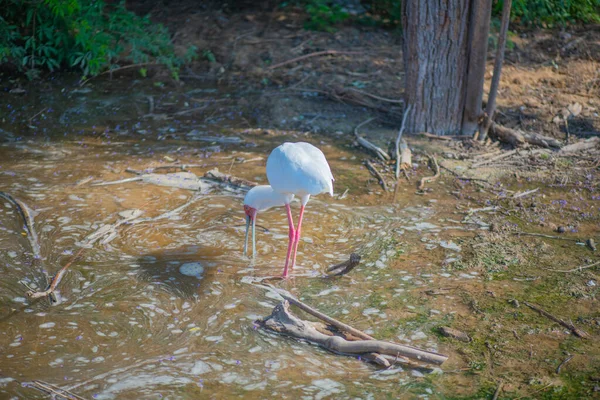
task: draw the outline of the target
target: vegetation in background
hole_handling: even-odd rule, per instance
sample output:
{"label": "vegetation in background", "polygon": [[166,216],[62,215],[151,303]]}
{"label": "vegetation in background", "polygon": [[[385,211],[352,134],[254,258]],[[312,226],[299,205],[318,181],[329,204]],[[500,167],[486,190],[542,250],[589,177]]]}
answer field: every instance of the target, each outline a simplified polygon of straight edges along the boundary
{"label": "vegetation in background", "polygon": [[[600,0],[514,0],[511,13],[513,22],[523,26],[541,26],[546,27],[563,26],[574,23],[595,23],[600,22]],[[350,18],[349,14],[344,11],[343,2],[336,2],[329,0],[305,0],[300,2],[309,16],[305,25],[306,29],[326,31],[334,31],[334,25]],[[401,0],[364,0],[360,3],[369,11],[364,15],[358,16],[358,21],[364,24],[377,25],[394,28],[400,27],[401,21]],[[502,11],[503,1],[499,0],[493,4],[493,17],[499,17]]]}
{"label": "vegetation in background", "polygon": [[42,70],[52,71],[65,67],[78,69],[86,76],[96,75],[107,69],[118,68],[122,62],[138,64],[153,63],[165,65],[176,79],[179,66],[195,57],[195,48],[191,47],[183,57],[176,56],[167,29],[161,25],[151,22],[148,16],[141,17],[126,9],[124,2],[110,5],[101,0],[31,0],[26,2],[19,0],[0,0],[0,64],[11,63],[30,78],[36,78]]}
{"label": "vegetation in background", "polygon": [[[559,26],[563,26],[572,23],[583,23],[600,22],[600,0],[514,0],[512,4],[512,20],[519,24],[527,26],[542,26],[546,27]],[[495,15],[500,15],[502,8],[502,1],[498,1],[494,6],[493,11]]]}

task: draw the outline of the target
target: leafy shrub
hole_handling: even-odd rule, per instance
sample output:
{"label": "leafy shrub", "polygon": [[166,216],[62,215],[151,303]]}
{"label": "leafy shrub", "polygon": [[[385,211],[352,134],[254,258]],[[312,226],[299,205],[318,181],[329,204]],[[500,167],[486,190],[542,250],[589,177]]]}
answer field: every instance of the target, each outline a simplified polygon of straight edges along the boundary
{"label": "leafy shrub", "polygon": [[306,3],[305,9],[309,16],[308,20],[305,24],[305,29],[331,32],[335,30],[334,25],[335,25],[349,18],[349,14],[339,5],[326,0],[311,0]]}
{"label": "leafy shrub", "polygon": [[[525,26],[545,26],[550,27],[559,25],[563,26],[569,23],[582,22],[580,23],[600,22],[600,0],[514,0],[512,4],[512,9],[511,14],[512,20]],[[501,15],[503,1],[497,1],[494,5],[494,15]]]}
{"label": "leafy shrub", "polygon": [[0,0],[0,63],[11,63],[32,78],[39,74],[40,70],[55,70],[62,67],[78,68],[86,77],[96,75],[104,70],[118,68],[121,61],[138,64],[151,63],[162,64],[169,68],[176,79],[179,65],[192,59],[195,55],[195,48],[191,47],[183,57],[176,57],[167,29],[161,25],[151,22],[148,16],[141,17],[126,9],[124,2],[109,5],[102,0]]}

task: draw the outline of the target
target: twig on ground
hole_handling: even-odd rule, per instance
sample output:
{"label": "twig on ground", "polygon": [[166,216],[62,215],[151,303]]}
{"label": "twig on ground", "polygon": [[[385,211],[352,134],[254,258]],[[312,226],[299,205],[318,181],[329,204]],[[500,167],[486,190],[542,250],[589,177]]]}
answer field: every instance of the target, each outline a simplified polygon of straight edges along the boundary
{"label": "twig on ground", "polygon": [[87,79],[80,83],[80,86],[84,86],[86,83],[95,78],[106,74],[111,74],[115,72],[128,69],[145,66],[152,65],[160,65],[159,63],[151,62],[147,62],[143,63],[140,63],[128,65],[120,67],[107,70],[97,75],[91,77]]}
{"label": "twig on ground", "polygon": [[[500,153],[502,154],[492,156],[492,157],[486,159],[478,162],[471,165],[472,168],[477,168],[486,164],[487,164],[509,157],[518,152],[518,150],[511,150],[511,151]],[[494,154],[496,153],[492,153],[490,154]]]}
{"label": "twig on ground", "polygon": [[357,266],[360,264],[361,256],[355,253],[352,253],[349,260],[343,262],[329,267],[327,269],[328,276],[340,276],[344,275],[348,273]]}
{"label": "twig on ground", "polygon": [[371,151],[377,155],[382,161],[386,162],[390,160],[389,154],[379,147],[370,142],[366,139],[359,136],[358,129],[377,118],[373,117],[366,120],[357,125],[354,130],[354,134],[357,141],[360,145]]}
{"label": "twig on ground", "polygon": [[561,362],[559,366],[557,367],[556,372],[558,374],[560,374],[561,368],[574,358],[575,355],[569,355],[565,360]]}
{"label": "twig on ground", "polygon": [[523,192],[517,193],[511,198],[515,199],[527,196],[528,195],[535,193],[540,189],[538,188],[537,188]]}
{"label": "twig on ground", "polygon": [[38,116],[48,109],[48,107],[46,107],[31,117],[29,118],[28,122],[30,122]]}
{"label": "twig on ground", "polygon": [[361,52],[351,51],[326,50],[324,51],[320,51],[311,53],[301,56],[270,66],[267,70],[273,70],[289,64],[304,60],[312,57],[328,55],[333,55],[356,54],[361,54]]}
{"label": "twig on ground", "polygon": [[381,174],[376,168],[369,160],[365,160],[365,164],[367,168],[371,173],[373,175],[377,178],[384,191],[388,192],[388,187],[383,176]]}
{"label": "twig on ground", "polygon": [[574,334],[578,337],[585,339],[589,337],[587,333],[581,330],[574,326],[572,322],[567,322],[554,316],[546,311],[533,304],[523,301],[526,306],[536,311],[547,318],[553,321],[570,330]]}
{"label": "twig on ground", "polygon": [[553,272],[566,273],[579,272],[583,270],[595,267],[600,265],[600,261],[587,265],[578,267],[568,270],[545,269],[545,270]]}
{"label": "twig on ground", "polygon": [[437,180],[440,176],[440,169],[436,159],[435,156],[429,155],[428,156],[428,157],[432,165],[432,167],[434,171],[434,176],[424,177],[420,180],[418,187],[418,190],[423,191],[426,183],[433,182]]}
{"label": "twig on ground", "polygon": [[349,90],[354,92],[359,93],[372,98],[378,100],[385,102],[399,104],[403,104],[405,100],[401,99],[391,99],[385,98],[360,90],[352,88],[348,88],[345,90]]}
{"label": "twig on ground", "polygon": [[204,178],[214,180],[220,182],[231,184],[237,186],[242,186],[253,187],[259,185],[255,182],[251,181],[241,178],[226,174],[222,173],[216,168],[209,171],[204,174]]}
{"label": "twig on ground", "polygon": [[441,163],[438,163],[440,168],[444,169],[449,172],[457,178],[455,179],[466,181],[475,181],[484,182],[488,184],[490,184],[491,183],[487,180],[478,178],[474,178],[466,177],[460,175],[456,172],[449,168],[445,166],[440,162]]}
{"label": "twig on ground", "polygon": [[571,238],[552,235],[542,234],[538,233],[520,232],[515,232],[512,234],[519,236],[527,236],[540,237],[544,238],[562,240],[569,241],[580,242],[581,240],[575,238]]}
{"label": "twig on ground", "polygon": [[492,400],[497,400],[499,397],[500,393],[501,393],[504,382],[502,381],[500,381],[492,398]]}

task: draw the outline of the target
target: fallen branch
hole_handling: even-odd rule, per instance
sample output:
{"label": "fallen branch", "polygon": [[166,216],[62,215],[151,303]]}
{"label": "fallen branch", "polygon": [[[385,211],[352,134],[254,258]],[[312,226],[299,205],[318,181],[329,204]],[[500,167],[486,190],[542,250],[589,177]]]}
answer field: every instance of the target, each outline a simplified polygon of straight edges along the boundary
{"label": "fallen branch", "polygon": [[535,193],[540,189],[538,188],[537,188],[523,192],[517,193],[511,198],[515,199],[527,196],[528,195]]}
{"label": "fallen branch", "polygon": [[578,267],[569,270],[565,270],[545,269],[552,272],[568,273],[584,271],[586,269],[592,268],[597,266],[600,265],[600,261],[587,265]]}
{"label": "fallen branch", "polygon": [[[403,165],[408,169],[412,163],[411,158],[411,154],[407,144],[404,141],[404,150],[402,147],[402,137],[405,129],[405,125],[407,117],[411,109],[411,104],[405,110],[401,126],[400,128],[395,142],[396,161],[395,177],[397,181],[399,179],[400,171]],[[408,153],[403,156],[403,151]]]}
{"label": "fallen branch", "polygon": [[34,222],[31,211],[27,205],[9,194],[4,192],[0,192],[0,198],[3,198],[13,205],[22,219],[23,219],[23,226],[26,232],[26,235],[30,243],[31,248],[35,259],[41,260],[41,248],[39,244],[39,240],[35,228]]}
{"label": "fallen branch", "polygon": [[500,381],[492,398],[492,400],[496,400],[498,399],[503,387],[503,381]]}
{"label": "fallen branch", "polygon": [[304,60],[312,57],[328,55],[361,54],[360,52],[348,51],[327,50],[321,51],[311,53],[291,59],[271,66],[267,70],[273,70],[289,64]]}
{"label": "fallen branch", "polygon": [[69,391],[65,389],[62,389],[52,384],[43,381],[37,380],[30,382],[24,382],[22,386],[34,388],[38,390],[46,393],[50,395],[53,399],[58,398],[58,399],[73,400],[85,400],[84,398]]}
{"label": "fallen branch", "polygon": [[600,148],[600,137],[593,137],[588,139],[562,147],[558,154],[565,155],[563,154],[572,153],[586,150],[596,148]]}
{"label": "fallen branch", "polygon": [[418,186],[418,190],[423,191],[426,183],[436,181],[440,176],[440,169],[436,159],[435,156],[428,155],[428,157],[433,166],[434,174],[433,176],[425,177],[423,177],[420,181]]}
{"label": "fallen branch", "polygon": [[372,98],[378,100],[385,102],[399,104],[403,104],[405,100],[401,99],[391,99],[382,97],[360,90],[352,88],[348,88],[345,90],[349,90]]}
{"label": "fallen branch", "polygon": [[519,236],[529,236],[547,238],[552,239],[563,240],[568,241],[581,242],[579,239],[573,238],[564,237],[552,235],[542,234],[538,233],[520,232],[515,232],[512,234]]}
{"label": "fallen branch", "polygon": [[408,357],[420,361],[440,365],[447,360],[447,356],[435,353],[428,352],[393,343],[376,340],[371,337],[344,324],[341,325],[353,330],[352,334],[358,333],[364,340],[349,341],[337,336],[329,336],[318,331],[310,322],[302,320],[292,314],[289,309],[290,302],[286,299],[274,308],[272,314],[267,317],[256,322],[264,328],[317,344],[335,353],[359,355],[367,353],[375,353],[394,356],[398,355]]}
{"label": "fallen branch", "polygon": [[[509,157],[518,152],[518,150],[510,150],[512,151],[505,152],[501,154],[492,156],[492,157],[486,159],[478,162],[471,165],[472,168],[477,168],[486,164],[487,164]],[[491,153],[494,154],[496,153]]]}
{"label": "fallen branch", "polygon": [[354,134],[358,143],[362,146],[374,153],[383,161],[386,162],[390,160],[390,157],[387,152],[370,142],[366,139],[359,136],[358,129],[377,118],[373,117],[366,120],[357,125],[354,131]]}
{"label": "fallen branch", "polygon": [[242,186],[253,187],[259,185],[255,182],[251,181],[241,178],[219,172],[218,168],[214,168],[204,174],[204,178],[210,179],[215,181],[227,183],[237,186]]}
{"label": "fallen branch", "polygon": [[547,318],[553,321],[570,330],[574,334],[578,337],[585,339],[589,337],[587,333],[581,330],[574,326],[572,322],[568,322],[568,323],[563,320],[556,317],[544,310],[533,304],[523,301],[526,306],[536,311]]}
{"label": "fallen branch", "polygon": [[556,373],[559,374],[561,370],[561,368],[574,358],[575,355],[569,355],[569,357],[565,359],[565,360],[560,363],[556,370]]}
{"label": "fallen branch", "polygon": [[48,288],[44,291],[30,291],[26,293],[28,298],[35,299],[48,296],[51,303],[56,303],[58,302],[54,294],[56,288],[62,279],[65,274],[67,270],[81,255],[86,248],[80,248],[78,252],[74,255],[68,263],[63,266],[53,278]]}
{"label": "fallen branch", "polygon": [[364,164],[368,167],[367,168],[371,173],[373,175],[377,178],[382,187],[386,192],[388,191],[388,187],[383,176],[381,174],[372,163],[368,160],[366,160]]}
{"label": "fallen branch", "polygon": [[355,253],[352,253],[349,260],[329,267],[326,271],[329,273],[328,276],[340,276],[344,275],[348,273],[357,266],[360,264],[361,256]]}
{"label": "fallen branch", "polygon": [[495,123],[492,123],[491,127],[497,139],[503,142],[508,143],[516,147],[527,143],[538,146],[548,148],[559,148],[563,145],[559,141],[553,138],[534,133],[529,133],[516,130],[499,125]]}

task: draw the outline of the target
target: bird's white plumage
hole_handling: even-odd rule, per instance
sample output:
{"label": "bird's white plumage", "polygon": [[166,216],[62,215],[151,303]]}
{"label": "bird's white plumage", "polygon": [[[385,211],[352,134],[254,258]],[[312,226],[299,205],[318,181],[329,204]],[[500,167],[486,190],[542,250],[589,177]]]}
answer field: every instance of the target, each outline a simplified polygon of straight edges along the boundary
{"label": "bird's white plumage", "polygon": [[273,189],[277,192],[284,194],[294,194],[300,197],[305,198],[323,193],[328,193],[333,196],[333,183],[334,179],[327,161],[322,151],[316,147],[306,142],[291,143],[287,142],[274,149],[268,158],[266,168],[267,177]]}
{"label": "bird's white plumage", "polygon": [[273,207],[283,206],[290,203],[295,195],[284,194],[274,191],[270,185],[262,185],[252,188],[246,195],[244,201],[244,205],[247,205],[255,209],[259,212],[265,211]]}

